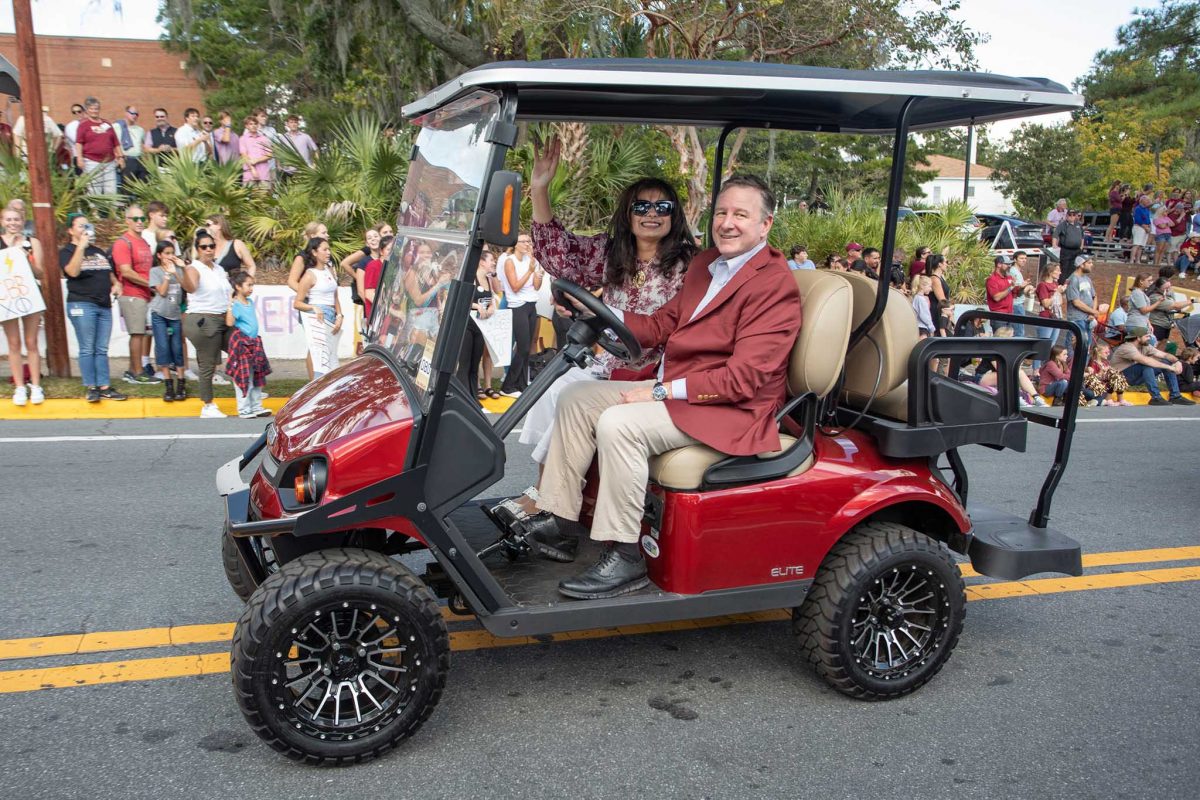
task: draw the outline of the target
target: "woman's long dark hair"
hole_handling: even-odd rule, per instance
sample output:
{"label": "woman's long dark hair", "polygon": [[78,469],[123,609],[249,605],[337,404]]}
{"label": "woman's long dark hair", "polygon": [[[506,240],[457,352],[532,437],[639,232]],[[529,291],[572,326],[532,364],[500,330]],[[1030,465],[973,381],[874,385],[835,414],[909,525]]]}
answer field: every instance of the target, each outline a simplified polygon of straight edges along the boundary
{"label": "woman's long dark hair", "polygon": [[303,269],[301,275],[309,269],[317,266],[317,262],[316,251],[322,243],[327,243],[326,239],[318,237],[314,237],[309,239],[302,253]]}
{"label": "woman's long dark hair", "polygon": [[940,254],[932,254],[927,257],[925,263],[925,273],[932,276],[934,270],[940,265],[945,264],[945,257]]}
{"label": "woman's long dark hair", "polygon": [[653,190],[661,193],[662,198],[675,203],[670,217],[671,230],[659,244],[658,256],[659,262],[658,269],[666,275],[673,275],[680,261],[684,262],[684,269],[698,250],[691,234],[677,193],[669,183],[656,178],[642,178],[627,187],[618,198],[607,232],[605,283],[614,286],[623,286],[630,282],[637,273],[637,247],[631,224],[631,206],[641,192]]}

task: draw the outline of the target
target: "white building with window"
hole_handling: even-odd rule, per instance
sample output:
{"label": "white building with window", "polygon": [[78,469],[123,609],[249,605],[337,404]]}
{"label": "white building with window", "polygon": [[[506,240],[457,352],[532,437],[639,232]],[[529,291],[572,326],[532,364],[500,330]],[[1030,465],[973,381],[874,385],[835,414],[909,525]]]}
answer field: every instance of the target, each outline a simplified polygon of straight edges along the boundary
{"label": "white building with window", "polygon": [[[963,160],[940,155],[932,155],[925,158],[925,163],[938,176],[920,185],[922,195],[915,199],[933,205],[939,205],[953,199],[961,199],[963,195],[964,171],[967,165]],[[973,210],[980,213],[1006,214],[1012,212],[1012,206],[992,178],[993,169],[979,164],[971,164],[967,196],[967,201]]]}

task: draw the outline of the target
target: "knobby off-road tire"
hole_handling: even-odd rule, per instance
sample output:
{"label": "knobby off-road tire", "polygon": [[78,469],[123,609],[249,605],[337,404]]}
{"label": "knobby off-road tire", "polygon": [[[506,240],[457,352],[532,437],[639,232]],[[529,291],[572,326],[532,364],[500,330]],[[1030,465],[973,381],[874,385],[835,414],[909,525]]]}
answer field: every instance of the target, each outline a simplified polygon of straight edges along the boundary
{"label": "knobby off-road tire", "polygon": [[329,549],[303,555],[285,565],[258,588],[237,622],[232,645],[232,675],[237,701],[251,728],[270,746],[293,759],[312,764],[340,764],[367,761],[395,747],[429,718],[441,695],[449,666],[449,638],[434,595],[407,568],[383,555],[360,549]]}
{"label": "knobby off-road tire", "polygon": [[863,700],[889,699],[911,693],[931,679],[944,665],[958,642],[965,615],[965,589],[961,576],[946,547],[929,537],[900,524],[878,522],[862,524],[835,545],[819,570],[810,593],[793,615],[794,630],[800,640],[802,655],[825,681],[839,692]]}
{"label": "knobby off-road tire", "polygon": [[229,532],[225,530],[222,534],[221,548],[222,560],[228,583],[237,596],[244,602],[248,601],[257,587],[253,578],[244,568],[237,546]]}

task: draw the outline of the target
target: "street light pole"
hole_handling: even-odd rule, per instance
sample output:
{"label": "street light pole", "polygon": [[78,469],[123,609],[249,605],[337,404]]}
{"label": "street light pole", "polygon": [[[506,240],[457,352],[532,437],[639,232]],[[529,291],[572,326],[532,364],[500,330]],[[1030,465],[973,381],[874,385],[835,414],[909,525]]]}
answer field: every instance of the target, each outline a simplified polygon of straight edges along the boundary
{"label": "street light pole", "polygon": [[974,145],[974,125],[973,120],[968,126],[967,141],[966,146],[964,175],[963,198],[964,203],[969,203],[969,193],[970,171],[972,160],[972,153]]}
{"label": "street light pole", "polygon": [[43,271],[42,288],[46,306],[44,319],[47,345],[47,360],[51,377],[70,377],[70,368],[61,285],[61,272],[57,257],[56,238],[49,169],[50,162],[44,132],[40,78],[30,6],[30,0],[13,0],[13,5],[22,106],[24,111],[27,157],[35,232],[43,247],[43,263],[39,265]]}

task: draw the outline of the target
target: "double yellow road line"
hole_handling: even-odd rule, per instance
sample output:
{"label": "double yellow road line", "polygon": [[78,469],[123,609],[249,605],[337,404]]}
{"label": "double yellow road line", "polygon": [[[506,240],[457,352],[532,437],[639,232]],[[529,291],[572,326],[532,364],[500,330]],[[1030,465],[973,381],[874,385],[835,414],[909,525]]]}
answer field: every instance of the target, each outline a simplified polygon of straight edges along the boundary
{"label": "double yellow road line", "polygon": [[[50,689],[228,673],[230,666],[229,652],[207,653],[92,663],[60,667],[0,670],[0,693],[16,693]],[[230,642],[234,627],[233,622],[0,640],[0,661]],[[1188,566],[1103,572],[1072,577],[1003,582],[973,582],[967,586],[967,600],[975,601],[1145,585],[1200,581],[1200,564]],[[454,630],[450,634],[451,649],[457,651],[528,645],[550,641],[567,641],[708,628],[737,624],[778,621],[790,618],[790,611],[778,610],[679,622],[626,626],[565,633],[536,639],[530,637],[498,638],[481,629]],[[1088,554],[1083,557],[1084,568],[1096,568],[1200,560],[1200,546]],[[959,567],[966,578],[980,577],[967,565]],[[468,618],[454,616],[443,608],[446,619],[461,622]]]}

